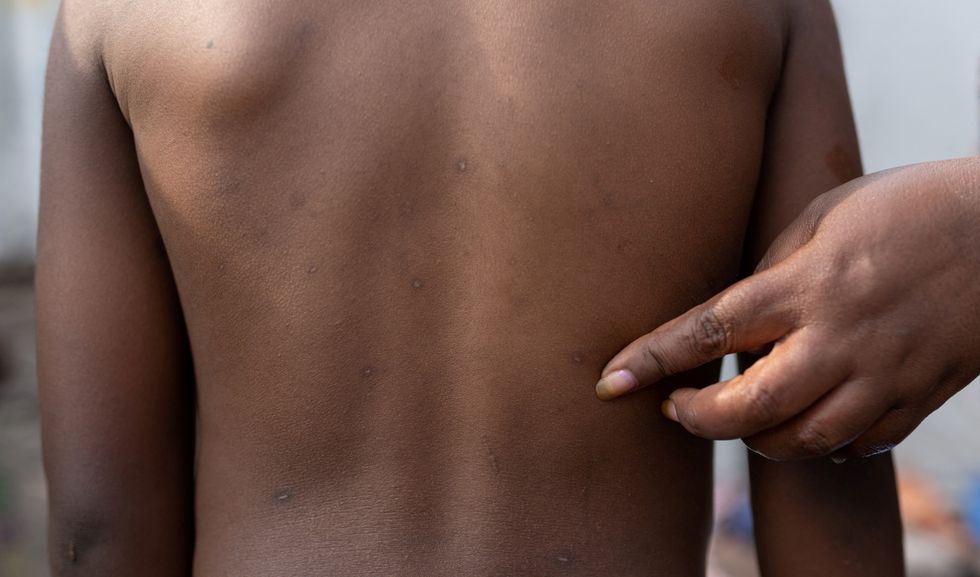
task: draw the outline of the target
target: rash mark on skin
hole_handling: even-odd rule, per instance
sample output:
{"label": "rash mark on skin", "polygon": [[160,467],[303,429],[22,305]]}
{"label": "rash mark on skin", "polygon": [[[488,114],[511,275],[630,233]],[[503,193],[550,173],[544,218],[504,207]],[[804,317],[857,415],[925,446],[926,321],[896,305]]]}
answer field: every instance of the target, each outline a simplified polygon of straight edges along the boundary
{"label": "rash mark on skin", "polygon": [[460,173],[465,173],[467,170],[467,159],[464,157],[460,157],[455,164],[456,170]]}
{"label": "rash mark on skin", "polygon": [[265,227],[243,227],[238,236],[244,242],[250,245],[267,245],[269,242],[269,229]]}
{"label": "rash mark on skin", "polygon": [[572,362],[577,365],[581,365],[584,363],[585,359],[585,355],[581,353],[577,352],[573,354],[572,358]]}
{"label": "rash mark on skin", "polygon": [[305,21],[300,27],[297,36],[297,38],[302,45],[308,44],[318,32],[318,26],[312,21]]}
{"label": "rash mark on skin", "polygon": [[566,566],[573,564],[575,559],[571,553],[566,552],[562,552],[556,556],[555,560],[559,565]]}
{"label": "rash mark on skin", "polygon": [[481,435],[481,440],[486,450],[490,465],[490,467],[494,474],[499,476],[500,472],[499,467],[496,456],[488,439],[485,435]]}
{"label": "rash mark on skin", "polygon": [[288,501],[292,498],[292,492],[289,488],[285,488],[277,491],[275,495],[275,499],[278,504],[284,503]]}
{"label": "rash mark on skin", "polygon": [[371,376],[373,373],[373,368],[369,366],[363,368],[361,372],[362,376],[367,377]]}
{"label": "rash mark on skin", "polygon": [[414,212],[414,207],[412,201],[406,200],[400,203],[398,208],[399,216],[403,218],[408,218],[412,216]]}
{"label": "rash mark on skin", "polygon": [[836,144],[831,150],[827,152],[824,158],[825,165],[834,177],[842,184],[860,176],[860,169],[856,161],[840,144]]}
{"label": "rash mark on skin", "polygon": [[729,52],[724,59],[718,68],[718,72],[730,87],[735,91],[739,90],[741,86],[741,81],[739,77],[738,62],[735,52]]}
{"label": "rash mark on skin", "polygon": [[206,48],[209,49],[213,48],[214,44],[213,40],[208,40],[207,45],[206,43]]}
{"label": "rash mark on skin", "polygon": [[291,208],[295,209],[299,209],[304,207],[307,203],[307,195],[300,191],[293,191],[289,196],[289,204]]}
{"label": "rash mark on skin", "polygon": [[89,551],[94,551],[109,541],[104,520],[97,514],[84,513],[78,517],[68,520],[62,530],[64,534],[57,536],[58,542],[57,547],[59,563],[63,572],[67,566],[75,567],[92,561],[87,559]]}
{"label": "rash mark on skin", "polygon": [[307,269],[306,273],[311,274],[317,272],[318,268],[316,265],[310,265]]}
{"label": "rash mark on skin", "polygon": [[420,289],[425,286],[423,285],[425,284],[423,280],[419,278],[417,278],[412,281],[411,285],[413,289]]}

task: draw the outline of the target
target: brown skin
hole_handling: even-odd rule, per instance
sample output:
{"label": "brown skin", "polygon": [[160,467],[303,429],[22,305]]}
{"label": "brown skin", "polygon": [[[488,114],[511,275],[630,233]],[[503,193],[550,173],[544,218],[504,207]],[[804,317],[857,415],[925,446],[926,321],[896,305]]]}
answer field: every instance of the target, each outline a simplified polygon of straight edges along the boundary
{"label": "brown skin", "polygon": [[741,438],[758,453],[781,460],[831,455],[837,461],[888,451],[914,430],[922,420],[980,375],[980,306],[980,285],[976,282],[980,263],[980,156],[905,167],[861,178],[820,196],[777,240],[758,267],[759,272],[631,344],[607,364],[604,375],[623,368],[633,370],[641,387],[651,385],[673,372],[691,369],[723,355],[771,346],[771,352],[740,377],[699,390],[688,388],[674,391],[664,409],[694,434],[710,439]]}
{"label": "brown skin", "polygon": [[[702,575],[711,515],[711,445],[658,415],[667,391],[649,389],[614,403],[598,403],[590,392],[605,360],[629,342],[737,280],[742,261],[752,260],[816,195],[856,175],[859,162],[832,18],[826,3],[749,1],[608,3],[337,3],[213,4],[66,0],[55,36],[47,92],[37,289],[44,445],[51,498],[51,557],[55,575],[219,576],[224,575]],[[901,547],[891,464],[888,457],[843,468],[754,466],[761,556],[768,575],[901,575]],[[702,387],[718,379],[718,363],[670,379],[674,388]],[[194,473],[194,392],[200,425]]]}

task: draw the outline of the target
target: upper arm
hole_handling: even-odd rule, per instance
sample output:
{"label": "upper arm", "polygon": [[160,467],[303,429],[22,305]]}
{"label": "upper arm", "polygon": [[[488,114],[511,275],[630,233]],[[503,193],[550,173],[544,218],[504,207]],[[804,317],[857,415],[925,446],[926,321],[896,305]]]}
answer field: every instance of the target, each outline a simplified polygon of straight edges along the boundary
{"label": "upper arm", "polygon": [[779,233],[795,219],[811,201],[821,194],[862,175],[861,161],[834,17],[828,0],[787,0],[786,5],[787,31],[781,77],[771,102],[767,122],[764,155],[743,257],[744,272],[751,272]]}
{"label": "upper arm", "polygon": [[[751,453],[750,465],[757,545],[762,575],[902,575],[901,531],[892,462],[890,454],[837,466],[827,458],[794,463],[776,463]],[[777,235],[797,217],[815,197],[861,175],[861,164],[834,19],[828,0],[787,0],[788,34],[781,80],[770,109],[764,162],[743,258],[743,271],[750,274]],[[739,362],[744,367],[751,360],[745,356]]]}
{"label": "upper arm", "polygon": [[142,182],[133,138],[110,90],[99,52],[96,10],[82,2],[69,0],[62,5],[51,46],[45,96],[36,286],[38,371],[41,399],[43,447],[50,502],[49,543],[53,574],[104,575],[116,574],[167,575],[188,574],[193,534],[192,500],[194,423],[193,370],[175,284]]}

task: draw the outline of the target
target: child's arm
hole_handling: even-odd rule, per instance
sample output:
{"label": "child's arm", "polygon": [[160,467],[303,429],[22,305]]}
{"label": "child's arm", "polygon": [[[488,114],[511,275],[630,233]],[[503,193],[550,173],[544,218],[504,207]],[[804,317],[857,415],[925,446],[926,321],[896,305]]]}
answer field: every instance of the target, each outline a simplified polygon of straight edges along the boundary
{"label": "child's arm", "polygon": [[49,552],[53,575],[177,577],[190,575],[194,537],[193,508],[194,389],[192,364],[173,276],[142,182],[133,139],[110,88],[100,54],[99,28],[104,25],[95,2],[66,0],[62,6],[52,42],[46,87],[37,272],[38,356],[44,459],[49,491]]}
{"label": "child's arm", "polygon": [[[797,463],[775,463],[751,453],[750,468],[755,529],[760,565],[764,577],[795,576],[899,576],[904,574],[900,523],[892,462],[889,454],[839,465],[825,458]],[[770,110],[765,159],[745,254],[746,273],[750,273],[780,231],[790,223],[815,196],[861,175],[860,161],[833,15],[827,0],[789,0],[788,34],[782,78]]]}

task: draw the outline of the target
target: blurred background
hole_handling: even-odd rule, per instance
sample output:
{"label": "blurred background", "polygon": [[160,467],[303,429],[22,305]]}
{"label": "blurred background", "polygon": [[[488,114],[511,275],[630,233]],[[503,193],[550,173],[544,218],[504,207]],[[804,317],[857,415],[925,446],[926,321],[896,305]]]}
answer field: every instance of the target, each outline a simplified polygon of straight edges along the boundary
{"label": "blurred background", "polygon": [[[0,0],[0,577],[45,577],[44,481],[41,466],[34,354],[32,272],[36,228],[42,93],[47,47],[58,2],[52,0]],[[979,154],[980,123],[980,0],[835,0],[853,103],[867,172],[923,161]],[[931,416],[897,451],[910,571],[914,577],[965,577],[980,574],[980,386],[972,386]],[[717,528],[711,556],[711,577],[748,577],[756,575],[751,539],[751,524],[745,492],[745,455],[739,441],[718,444],[716,475]],[[726,361],[725,371],[732,372],[732,364]]]}

